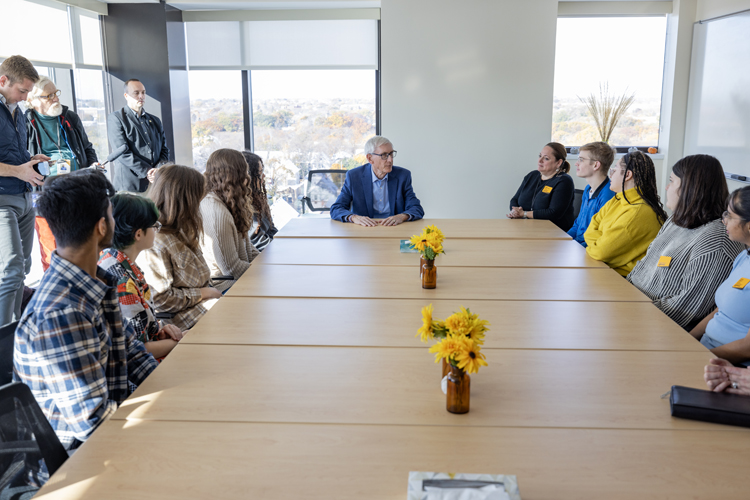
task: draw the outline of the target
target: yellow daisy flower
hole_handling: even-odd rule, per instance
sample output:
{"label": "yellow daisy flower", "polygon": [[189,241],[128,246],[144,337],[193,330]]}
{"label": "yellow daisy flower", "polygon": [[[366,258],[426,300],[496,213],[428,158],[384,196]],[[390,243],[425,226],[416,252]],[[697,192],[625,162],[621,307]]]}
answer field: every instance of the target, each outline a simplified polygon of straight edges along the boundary
{"label": "yellow daisy flower", "polygon": [[432,318],[433,306],[434,305],[430,304],[422,309],[423,325],[418,331],[416,335],[421,337],[421,341],[426,343],[433,338],[433,334],[432,329],[433,323]]}
{"label": "yellow daisy flower", "polygon": [[464,313],[460,312],[459,313],[455,313],[448,317],[445,321],[446,326],[452,334],[459,335],[466,335],[470,332],[472,325],[471,320]]}
{"label": "yellow daisy flower", "polygon": [[440,230],[434,225],[425,226],[424,233],[433,235],[439,239],[439,241],[443,241],[444,239],[444,235],[441,230]]}
{"label": "yellow daisy flower", "polygon": [[459,350],[456,354],[455,359],[458,367],[464,370],[468,373],[477,373],[481,365],[482,366],[488,366],[484,356],[480,351],[480,346],[474,341],[465,337],[459,341],[461,345]]}
{"label": "yellow daisy flower", "polygon": [[432,346],[428,351],[436,354],[435,362],[437,363],[444,358],[449,361],[460,351],[462,347],[460,338],[449,334],[448,336]]}

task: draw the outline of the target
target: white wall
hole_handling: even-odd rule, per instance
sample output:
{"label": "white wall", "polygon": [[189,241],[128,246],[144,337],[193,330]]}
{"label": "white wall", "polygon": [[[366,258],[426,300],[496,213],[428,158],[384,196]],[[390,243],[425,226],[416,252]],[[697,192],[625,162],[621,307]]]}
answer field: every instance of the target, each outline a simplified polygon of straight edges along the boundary
{"label": "white wall", "polygon": [[538,152],[550,139],[552,110],[557,0],[461,0],[381,0],[382,134],[391,139],[399,153],[397,164],[412,170],[415,192],[422,202],[427,218],[504,218],[510,200],[525,174],[536,167]]}

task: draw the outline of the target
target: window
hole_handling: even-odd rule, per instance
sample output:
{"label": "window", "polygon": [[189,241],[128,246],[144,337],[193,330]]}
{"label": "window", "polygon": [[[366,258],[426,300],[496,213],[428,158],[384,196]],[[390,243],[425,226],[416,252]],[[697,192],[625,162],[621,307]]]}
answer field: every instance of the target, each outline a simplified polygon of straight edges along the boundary
{"label": "window", "polygon": [[252,85],[254,149],[264,160],[267,190],[274,204],[282,201],[301,213],[307,175],[310,169],[348,169],[367,163],[363,153],[364,142],[375,133],[375,70],[257,70],[251,73]]}
{"label": "window", "polygon": [[[68,17],[66,5],[53,2],[38,3],[20,0],[3,0],[2,5],[3,20],[2,39],[0,46],[0,57],[4,58],[13,55],[20,54],[32,61],[71,64],[71,47],[68,26]],[[30,36],[30,25],[43,27],[43,31]]]}
{"label": "window", "polygon": [[84,69],[76,69],[75,74],[75,80],[77,113],[82,122],[87,135],[95,149],[100,163],[105,161],[109,151],[107,134],[105,104],[104,103],[103,74],[102,70]]}
{"label": "window", "polygon": [[193,157],[194,166],[204,172],[207,159],[213,151],[223,148],[229,148],[242,151],[245,147],[244,134],[242,82],[242,72],[238,70],[231,71],[188,71],[189,83]]}
{"label": "window", "polygon": [[587,17],[583,18],[558,18],[557,30],[552,135],[552,140],[568,146],[580,146],[588,142],[601,140],[594,121],[579,98],[599,93],[600,84],[608,86],[610,95],[634,94],[635,100],[619,122],[610,139],[610,145],[623,147],[634,146],[648,147],[658,145],[662,84],[666,34],[666,17]]}

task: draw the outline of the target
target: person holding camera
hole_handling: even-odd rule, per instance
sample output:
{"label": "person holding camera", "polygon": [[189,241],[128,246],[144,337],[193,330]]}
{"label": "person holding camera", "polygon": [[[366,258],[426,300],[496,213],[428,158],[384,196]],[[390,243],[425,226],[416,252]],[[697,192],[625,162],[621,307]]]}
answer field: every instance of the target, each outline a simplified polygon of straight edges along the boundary
{"label": "person holding camera", "polygon": [[18,103],[25,99],[39,77],[31,62],[20,55],[6,58],[0,66],[0,327],[20,318],[25,276],[30,270],[34,228],[34,214],[31,193],[32,186],[41,186],[44,178],[35,168],[36,164],[51,158],[39,153],[32,158],[27,149],[27,131],[24,113],[18,107]]}

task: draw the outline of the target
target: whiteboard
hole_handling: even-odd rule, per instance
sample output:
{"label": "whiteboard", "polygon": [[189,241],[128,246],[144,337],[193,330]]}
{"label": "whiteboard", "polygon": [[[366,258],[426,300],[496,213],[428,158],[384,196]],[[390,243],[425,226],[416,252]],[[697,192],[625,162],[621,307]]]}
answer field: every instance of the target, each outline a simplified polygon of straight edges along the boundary
{"label": "whiteboard", "polygon": [[684,150],[685,155],[702,153],[713,155],[719,159],[728,175],[743,176],[750,182],[750,10],[714,20],[698,22],[694,26]]}

